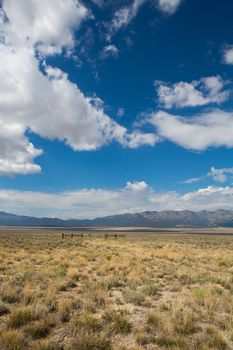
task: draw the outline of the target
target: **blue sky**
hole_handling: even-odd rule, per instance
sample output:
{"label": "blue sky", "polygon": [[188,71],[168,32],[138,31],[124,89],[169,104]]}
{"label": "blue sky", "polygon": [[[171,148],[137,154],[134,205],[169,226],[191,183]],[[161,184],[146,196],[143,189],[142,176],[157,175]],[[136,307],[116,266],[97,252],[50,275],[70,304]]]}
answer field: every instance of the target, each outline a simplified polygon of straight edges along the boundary
{"label": "blue sky", "polygon": [[117,213],[170,209],[214,210],[220,208],[233,209],[233,173],[232,154],[233,140],[232,83],[233,61],[233,37],[232,22],[233,4],[228,0],[162,0],[85,0],[43,0],[39,3],[35,0],[2,0],[0,15],[0,188],[0,210],[39,216],[82,217],[92,217]]}

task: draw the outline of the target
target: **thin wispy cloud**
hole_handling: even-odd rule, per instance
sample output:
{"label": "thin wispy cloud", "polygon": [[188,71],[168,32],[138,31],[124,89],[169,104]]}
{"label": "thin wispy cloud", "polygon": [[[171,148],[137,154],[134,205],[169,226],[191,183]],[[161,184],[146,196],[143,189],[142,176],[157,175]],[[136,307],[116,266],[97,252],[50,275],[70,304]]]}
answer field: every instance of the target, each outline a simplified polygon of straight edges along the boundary
{"label": "thin wispy cloud", "polygon": [[[151,2],[147,0],[132,0],[130,4],[126,6],[123,6],[117,10],[114,14],[114,16],[109,26],[108,26],[110,33],[110,38],[117,32],[121,29],[127,27],[134,19],[137,15],[143,5],[147,3],[149,4]],[[152,2],[160,11],[165,13],[168,15],[172,15],[178,8],[183,0],[153,0]]]}
{"label": "thin wispy cloud", "polygon": [[119,50],[118,49],[116,46],[111,44],[112,45],[108,45],[104,47],[101,54],[101,58],[104,59],[105,59],[109,57],[114,57],[114,58],[118,57]]}
{"label": "thin wispy cloud", "polygon": [[182,181],[182,183],[189,184],[211,179],[216,182],[223,183],[228,182],[226,181],[232,180],[233,174],[233,169],[232,167],[228,168],[221,168],[219,169],[212,166],[209,172],[199,177],[192,178]]}

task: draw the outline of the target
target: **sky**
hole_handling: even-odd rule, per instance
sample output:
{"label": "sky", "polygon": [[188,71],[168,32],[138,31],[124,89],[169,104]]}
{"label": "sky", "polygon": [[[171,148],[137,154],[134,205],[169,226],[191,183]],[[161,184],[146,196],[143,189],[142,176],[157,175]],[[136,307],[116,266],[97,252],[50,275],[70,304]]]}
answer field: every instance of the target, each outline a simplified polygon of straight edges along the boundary
{"label": "sky", "polygon": [[68,218],[91,218],[108,215],[139,212],[147,210],[200,210],[233,209],[233,46],[233,30],[232,26],[233,4],[231,0],[81,0],[0,0],[0,211],[37,216]]}

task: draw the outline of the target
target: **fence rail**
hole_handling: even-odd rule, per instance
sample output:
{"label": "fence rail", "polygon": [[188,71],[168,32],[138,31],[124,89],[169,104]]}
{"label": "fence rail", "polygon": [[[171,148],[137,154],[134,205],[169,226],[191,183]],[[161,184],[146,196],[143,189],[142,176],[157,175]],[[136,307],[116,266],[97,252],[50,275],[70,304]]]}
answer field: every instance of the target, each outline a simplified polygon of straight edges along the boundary
{"label": "fence rail", "polygon": [[[78,237],[82,238],[94,236],[95,235],[88,233],[90,234],[79,233],[81,234],[71,233],[62,233],[62,239],[69,238],[74,238]],[[125,235],[123,234],[112,234],[106,233],[102,235],[100,234],[97,236],[95,237],[105,237],[103,238],[108,239],[110,237],[112,237],[116,239],[119,238],[125,237]]]}

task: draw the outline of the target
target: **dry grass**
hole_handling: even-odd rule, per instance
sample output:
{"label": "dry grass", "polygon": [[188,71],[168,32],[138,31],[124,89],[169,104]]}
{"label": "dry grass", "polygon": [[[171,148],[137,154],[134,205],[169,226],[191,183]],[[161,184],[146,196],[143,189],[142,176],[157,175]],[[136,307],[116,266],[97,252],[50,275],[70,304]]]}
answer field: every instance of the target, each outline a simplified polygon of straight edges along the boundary
{"label": "dry grass", "polygon": [[172,235],[138,233],[119,240],[111,239],[106,240],[102,237],[76,238],[62,240],[59,232],[46,230],[14,233],[12,229],[7,232],[2,229],[0,233],[1,242],[0,253],[0,350],[138,350],[147,349],[222,350],[233,349],[233,242],[231,237],[216,236]]}

